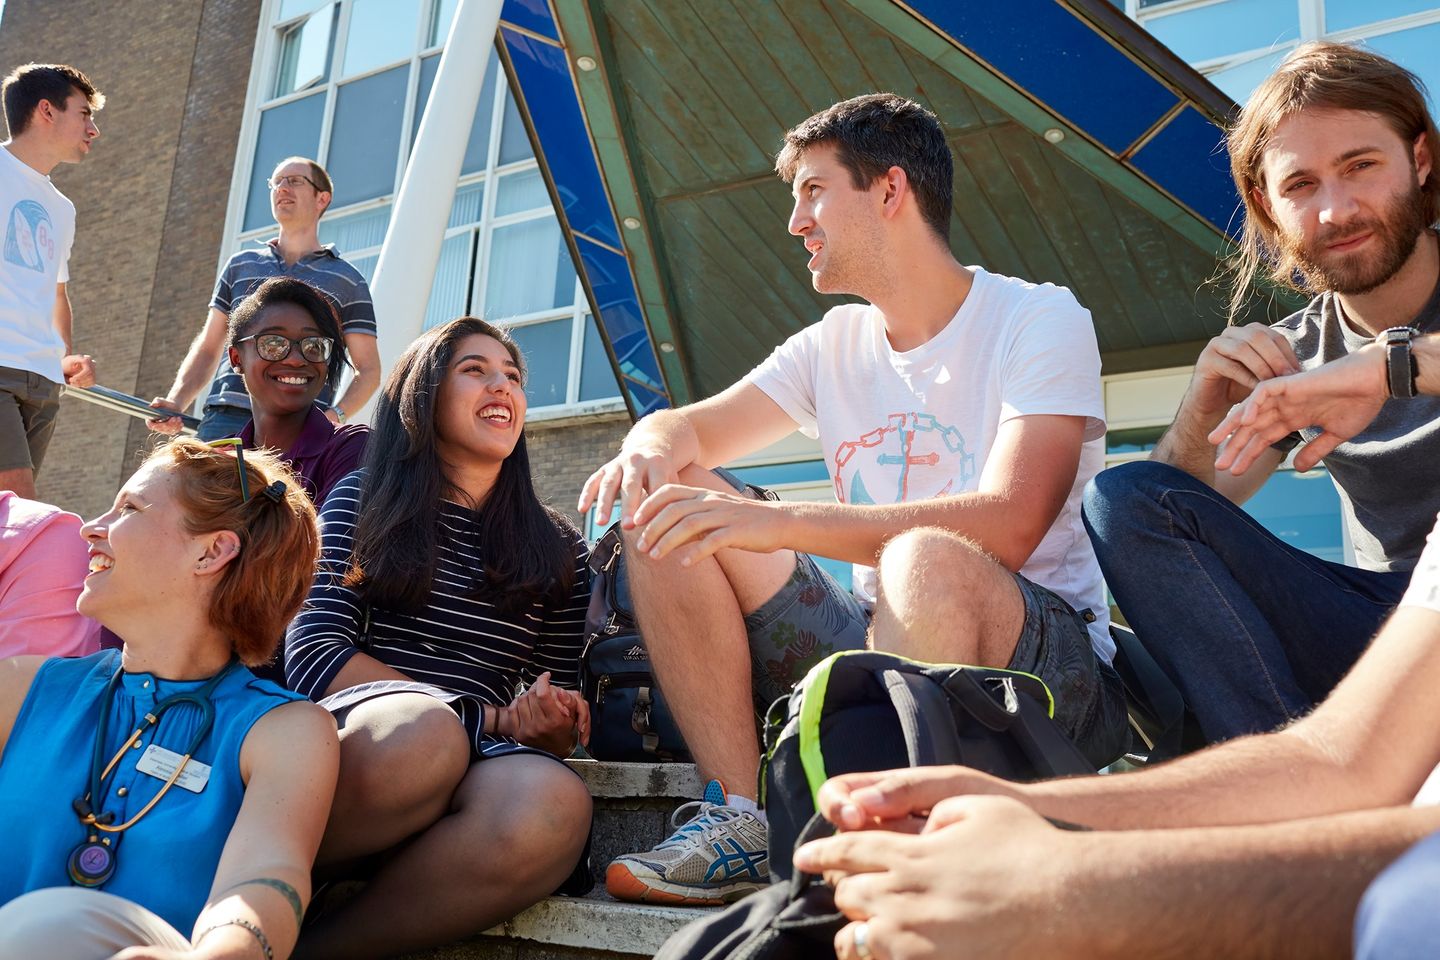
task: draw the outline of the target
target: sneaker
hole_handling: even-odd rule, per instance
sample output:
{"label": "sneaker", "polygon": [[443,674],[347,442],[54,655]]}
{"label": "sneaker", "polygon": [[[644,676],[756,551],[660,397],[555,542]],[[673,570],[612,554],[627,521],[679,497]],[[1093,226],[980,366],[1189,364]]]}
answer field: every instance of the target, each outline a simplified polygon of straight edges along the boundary
{"label": "sneaker", "polygon": [[611,896],[619,900],[680,905],[717,905],[729,903],[768,886],[768,826],[751,813],[726,806],[727,796],[719,780],[708,782],[703,800],[685,803],[671,817],[675,832],[651,851],[618,857],[607,867],[606,887]]}

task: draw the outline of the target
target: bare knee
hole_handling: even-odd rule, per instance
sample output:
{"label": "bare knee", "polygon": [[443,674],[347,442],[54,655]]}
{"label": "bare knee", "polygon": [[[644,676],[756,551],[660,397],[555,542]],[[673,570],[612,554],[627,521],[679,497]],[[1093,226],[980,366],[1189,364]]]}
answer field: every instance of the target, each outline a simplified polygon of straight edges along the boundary
{"label": "bare knee", "polygon": [[475,821],[476,829],[469,834],[482,839],[485,855],[469,858],[480,874],[493,875],[497,858],[507,860],[511,870],[523,872],[548,891],[561,882],[574,865],[588,839],[592,815],[592,800],[583,782],[570,770],[550,759],[534,756],[513,756],[480,762],[457,793],[460,815]]}
{"label": "bare knee", "polygon": [[977,543],[952,532],[936,528],[917,528],[904,532],[887,542],[881,553],[877,567],[877,577],[881,593],[892,607],[919,615],[940,605],[938,600],[948,607],[965,596],[980,577],[992,577],[999,564],[983,551]]}
{"label": "bare knee", "polygon": [[418,694],[384,697],[356,706],[341,732],[341,767],[337,797],[359,798],[366,807],[386,809],[403,808],[429,800],[444,805],[469,767],[470,752],[464,728],[450,707],[427,696]]}

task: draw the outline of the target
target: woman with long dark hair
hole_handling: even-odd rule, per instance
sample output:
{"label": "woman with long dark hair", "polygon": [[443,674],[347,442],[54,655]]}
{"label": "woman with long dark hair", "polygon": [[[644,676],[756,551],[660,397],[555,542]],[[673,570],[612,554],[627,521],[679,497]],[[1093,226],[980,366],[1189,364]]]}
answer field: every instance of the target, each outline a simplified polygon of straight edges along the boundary
{"label": "woman with long dark hair", "polygon": [[339,482],[322,510],[322,557],[311,597],[286,638],[289,685],[327,706],[340,725],[342,774],[318,861],[338,868],[392,849],[363,892],[307,928],[300,949],[305,958],[390,956],[488,929],[550,893],[575,871],[588,836],[591,801],[580,779],[555,760],[588,736],[588,711],[575,691],[587,593],[585,541],[565,519],[539,502],[532,485],[523,429],[526,410],[522,357],[510,336],[478,318],[463,317],[422,335],[400,358],[379,401],[364,469]]}

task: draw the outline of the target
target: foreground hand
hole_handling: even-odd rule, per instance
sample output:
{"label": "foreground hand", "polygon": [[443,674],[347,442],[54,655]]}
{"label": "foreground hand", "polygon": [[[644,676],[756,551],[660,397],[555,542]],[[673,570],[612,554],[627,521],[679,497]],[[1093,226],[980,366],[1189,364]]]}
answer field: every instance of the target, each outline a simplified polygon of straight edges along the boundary
{"label": "foreground hand", "polygon": [[596,523],[603,525],[609,524],[617,496],[620,500],[622,526],[628,530],[636,525],[635,513],[646,495],[677,479],[678,471],[664,455],[655,451],[622,451],[621,454],[608,462],[590,476],[583,487],[577,506],[579,512],[584,513],[592,504],[596,506]]}
{"label": "foreground hand", "polygon": [[825,874],[835,886],[835,905],[851,922],[835,936],[838,960],[856,960],[855,931],[858,922],[866,922],[868,953],[877,960],[913,960],[917,958],[1072,955],[1059,927],[1064,922],[1085,923],[1083,868],[1091,836],[1057,830],[1020,802],[1000,797],[957,797],[939,803],[918,837],[881,831],[846,833],[804,845],[795,854],[796,869]]}
{"label": "foreground hand", "polygon": [[178,405],[165,397],[158,397],[150,400],[150,406],[175,411],[177,416],[173,418],[161,419],[148,419],[146,423],[149,429],[157,433],[172,435],[178,434],[182,428],[182,422],[178,415],[181,411]]}
{"label": "foreground hand", "polygon": [[1229,327],[1208,343],[1198,358],[1186,402],[1197,406],[1202,414],[1217,417],[1236,403],[1244,399],[1258,383],[1299,372],[1300,365],[1288,340],[1264,323],[1254,323],[1241,327]]}
{"label": "foreground hand", "polygon": [[933,808],[950,797],[972,794],[995,794],[1016,797],[1020,791],[1016,785],[963,766],[931,766],[840,775],[825,781],[818,794],[817,810],[829,821],[843,830],[882,829],[908,829],[906,822],[909,818],[928,817]]}
{"label": "foreground hand", "polygon": [[199,950],[175,950],[167,948],[151,946],[141,946],[128,948],[112,955],[108,960],[197,960],[204,955]]}
{"label": "foreground hand", "polygon": [[522,744],[539,748],[562,757],[570,755],[574,744],[574,733],[577,723],[575,701],[563,691],[553,688],[549,682],[551,674],[547,671],[506,707],[500,710],[496,732],[513,738]]}
{"label": "foreground hand", "polygon": [[94,361],[90,355],[72,355],[63,356],[61,365],[66,384],[80,388],[93,386],[96,382]]}
{"label": "foreground hand", "polygon": [[1296,430],[1318,425],[1323,432],[1297,452],[1294,463],[1297,470],[1308,470],[1341,443],[1359,433],[1373,421],[1388,397],[1384,350],[1380,345],[1372,345],[1311,370],[1260,384],[1246,401],[1234,408],[1208,438],[1212,444],[1226,443],[1216,462],[1216,468],[1239,476],[1272,444]]}
{"label": "foreground hand", "polygon": [[635,545],[654,559],[661,559],[675,550],[682,566],[687,566],[724,548],[735,548],[755,552],[772,552],[786,545],[783,520],[788,505],[775,501],[756,500],[737,493],[724,492],[672,483],[663,486],[646,498],[634,515],[634,526],[642,531]]}

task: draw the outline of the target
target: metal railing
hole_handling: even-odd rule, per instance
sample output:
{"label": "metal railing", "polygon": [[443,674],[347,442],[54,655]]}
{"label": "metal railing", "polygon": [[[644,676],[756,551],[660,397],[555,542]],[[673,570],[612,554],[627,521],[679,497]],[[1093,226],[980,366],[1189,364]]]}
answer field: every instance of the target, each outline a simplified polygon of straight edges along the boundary
{"label": "metal railing", "polygon": [[199,418],[154,407],[135,396],[97,384],[84,388],[67,385],[62,386],[63,395],[77,398],[111,411],[146,420],[167,417],[179,416],[182,422],[181,434],[194,435],[200,423]]}

